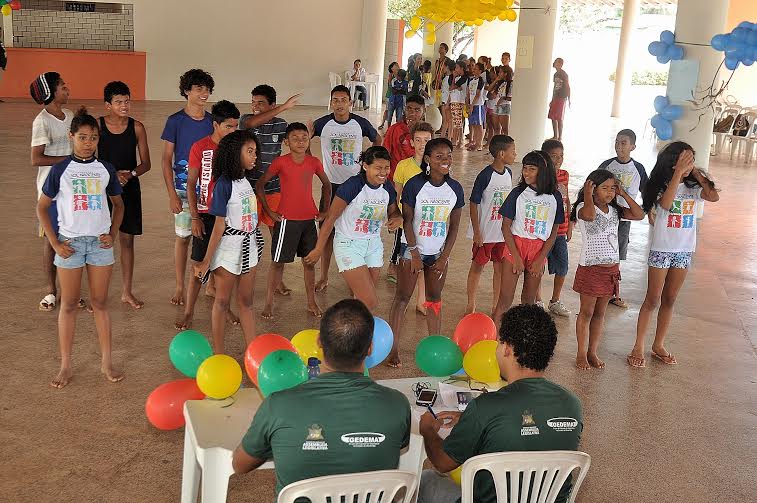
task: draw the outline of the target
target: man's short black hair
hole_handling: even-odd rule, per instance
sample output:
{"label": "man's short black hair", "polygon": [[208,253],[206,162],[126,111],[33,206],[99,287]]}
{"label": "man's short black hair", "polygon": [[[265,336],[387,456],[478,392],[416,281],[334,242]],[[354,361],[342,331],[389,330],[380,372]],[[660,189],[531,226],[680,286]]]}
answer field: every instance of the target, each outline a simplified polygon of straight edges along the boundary
{"label": "man's short black hair", "polygon": [[425,101],[423,97],[418,94],[412,94],[406,97],[406,103],[415,103],[420,105],[425,108]]}
{"label": "man's short black hair", "polygon": [[636,136],[635,132],[630,129],[623,129],[617,133],[616,138],[622,136],[628,137],[632,145],[636,145]]}
{"label": "man's short black hair", "polygon": [[351,94],[349,88],[343,85],[337,85],[331,90],[330,97],[333,98],[334,94],[340,92],[346,94],[351,100]]}
{"label": "man's short black hair", "polygon": [[564,145],[560,140],[554,139],[546,139],[541,146],[541,150],[548,153],[553,151],[557,149],[564,150]]}
{"label": "man's short black hair", "polygon": [[518,364],[522,367],[537,371],[542,371],[546,369],[553,354],[556,345],[558,332],[552,317],[541,307],[534,305],[520,305],[511,308],[504,314],[499,332],[499,340],[512,348]]}
{"label": "man's short black hair", "polygon": [[214,86],[214,80],[210,74],[201,69],[191,69],[183,74],[180,78],[180,83],[179,87],[181,96],[187,98],[187,92],[191,91],[192,86],[206,86],[211,94],[212,94]]}
{"label": "man's short black hair", "polygon": [[276,97],[277,98],[275,89],[271,86],[266,84],[262,84],[257,86],[252,90],[251,95],[254,96],[264,96],[267,100],[269,105],[273,105],[276,101]]}
{"label": "man's short black hair", "polygon": [[439,47],[444,47],[445,51],[448,52],[449,50],[449,48],[447,44],[443,42],[439,44]]}
{"label": "man's short black hair", "polygon": [[211,109],[211,114],[214,122],[220,125],[226,120],[231,119],[240,119],[240,112],[235,104],[227,100],[221,100],[213,105]]}
{"label": "man's short black hair", "polygon": [[354,299],[345,299],[338,302],[326,310],[320,322],[320,341],[327,363],[336,370],[345,369],[353,369],[363,364],[370,351],[374,327],[374,319],[370,311],[361,301]]}
{"label": "man's short black hair", "polygon": [[513,138],[507,135],[501,135],[493,135],[489,143],[489,151],[492,156],[496,157],[500,151],[506,150],[515,143]]}
{"label": "man's short black hair", "polygon": [[127,84],[121,81],[112,81],[107,84],[104,89],[104,101],[108,103],[112,103],[113,96],[118,95],[130,96],[130,90]]}
{"label": "man's short black hair", "polygon": [[289,123],[285,131],[285,138],[288,138],[290,134],[291,133],[295,131],[303,131],[308,132],[308,129],[306,125],[300,122],[291,122],[293,123]]}

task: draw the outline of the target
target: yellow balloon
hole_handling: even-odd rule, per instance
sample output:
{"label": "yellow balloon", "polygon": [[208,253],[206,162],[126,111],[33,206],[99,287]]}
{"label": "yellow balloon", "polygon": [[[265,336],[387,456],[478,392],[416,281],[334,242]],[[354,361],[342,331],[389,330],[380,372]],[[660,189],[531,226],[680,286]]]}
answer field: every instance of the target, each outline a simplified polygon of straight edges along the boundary
{"label": "yellow balloon", "polygon": [[433,33],[428,33],[425,37],[425,41],[426,45],[434,45],[436,41],[436,37],[435,33],[431,32]]}
{"label": "yellow balloon", "polygon": [[477,26],[481,26],[485,20],[478,18],[474,20],[474,24]]}
{"label": "yellow balloon", "polygon": [[500,21],[507,21],[507,11],[502,11],[497,16]]}
{"label": "yellow balloon", "polygon": [[461,465],[448,473],[448,475],[457,485],[461,485],[461,481],[462,465]]}
{"label": "yellow balloon", "polygon": [[295,347],[300,357],[306,365],[309,357],[315,357],[323,362],[324,358],[322,349],[318,344],[318,339],[319,331],[315,329],[307,329],[299,332],[292,338],[291,342]]}
{"label": "yellow balloon", "polygon": [[514,0],[505,0],[508,8],[512,7],[512,6],[514,2]]}
{"label": "yellow balloon", "polygon": [[463,363],[463,367],[466,373],[474,380],[485,383],[497,382],[500,378],[499,368],[496,359],[496,353],[497,341],[488,340],[484,340],[478,342],[469,348],[464,356]]}
{"label": "yellow balloon", "polygon": [[425,27],[425,30],[429,33],[435,33],[436,27],[435,25],[431,23],[427,23]]}
{"label": "yellow balloon", "polygon": [[420,26],[422,22],[421,18],[417,16],[412,16],[410,20],[410,25],[413,30],[417,30]]}
{"label": "yellow balloon", "polygon": [[508,0],[495,0],[494,4],[499,12],[506,9],[510,7],[511,3],[509,5],[507,1]]}
{"label": "yellow balloon", "polygon": [[232,395],[239,389],[242,379],[242,371],[238,362],[230,356],[222,354],[218,354],[210,357],[203,361],[197,371],[196,381],[199,388],[206,396],[216,399],[224,399]]}
{"label": "yellow balloon", "polygon": [[416,35],[416,31],[412,30],[408,30],[404,35],[406,39],[409,39]]}
{"label": "yellow balloon", "polygon": [[510,9],[506,11],[506,16],[508,21],[514,22],[517,18],[517,14],[515,10]]}
{"label": "yellow balloon", "polygon": [[3,15],[8,16],[11,14],[12,10],[11,6],[7,4],[5,5],[3,5],[1,10]]}

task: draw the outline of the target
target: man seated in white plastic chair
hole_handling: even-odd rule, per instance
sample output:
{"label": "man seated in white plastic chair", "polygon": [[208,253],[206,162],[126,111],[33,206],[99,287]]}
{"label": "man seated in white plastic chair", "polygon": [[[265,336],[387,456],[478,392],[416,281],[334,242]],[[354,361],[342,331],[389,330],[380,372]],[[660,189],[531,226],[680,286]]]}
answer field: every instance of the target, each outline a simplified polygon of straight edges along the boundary
{"label": "man seated in white plastic chair", "polygon": [[[353,64],[353,69],[347,72],[350,80],[356,82],[366,82],[366,70],[362,66],[361,59],[356,59]],[[363,110],[368,110],[370,103],[370,95],[367,86],[363,85],[355,85],[355,96],[352,97],[354,102],[361,101],[363,105]]]}
{"label": "man seated in white plastic chair", "polygon": [[[511,308],[504,316],[500,329],[496,356],[501,375],[509,384],[498,391],[484,394],[471,401],[464,412],[439,412],[437,420],[428,412],[421,417],[420,432],[424,438],[425,448],[429,459],[438,472],[446,473],[458,467],[470,458],[481,454],[514,451],[577,450],[583,426],[580,400],[571,392],[544,378],[544,372],[553,354],[557,339],[557,329],[550,315],[541,308],[534,305],[522,305]],[[452,479],[433,470],[424,470],[420,483],[418,503],[455,503],[461,498],[461,488]],[[491,474],[484,471],[477,474],[474,481],[474,495],[476,503],[496,503],[497,497]],[[561,490],[556,502],[561,503],[566,501],[571,489],[570,477]],[[438,434],[439,429],[452,427],[452,431],[443,441]]]}
{"label": "man seated in white plastic chair", "polygon": [[277,482],[276,493],[292,482],[322,476],[391,469],[397,469],[401,449],[409,445],[411,414],[409,403],[403,393],[377,384],[364,374],[364,360],[371,353],[374,318],[365,305],[357,300],[345,299],[326,310],[321,319],[319,341],[325,355],[319,376],[293,388],[272,394],[263,401],[240,445],[233,454],[233,467],[236,474],[245,473],[259,467],[268,459],[274,459]]}

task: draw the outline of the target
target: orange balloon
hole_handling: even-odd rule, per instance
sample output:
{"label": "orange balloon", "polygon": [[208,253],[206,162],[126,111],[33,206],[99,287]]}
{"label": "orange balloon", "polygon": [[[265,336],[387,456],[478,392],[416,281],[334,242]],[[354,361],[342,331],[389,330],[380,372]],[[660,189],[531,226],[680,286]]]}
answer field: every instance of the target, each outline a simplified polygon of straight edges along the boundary
{"label": "orange balloon", "polygon": [[469,348],[478,342],[484,340],[488,340],[497,341],[497,332],[496,327],[492,319],[484,313],[472,313],[465,316],[458,324],[453,335],[452,339],[460,348],[465,355]]}
{"label": "orange balloon", "polygon": [[296,349],[290,341],[284,337],[277,334],[269,333],[257,336],[248,346],[245,352],[244,362],[246,373],[256,386],[258,383],[257,378],[258,370],[264,358],[274,351],[281,350],[288,350],[297,353]]}
{"label": "orange balloon", "polygon": [[175,430],[185,425],[183,410],[184,405],[187,400],[202,400],[205,396],[198,387],[195,379],[181,379],[162,384],[150,393],[145,404],[146,415],[151,424],[160,430]]}

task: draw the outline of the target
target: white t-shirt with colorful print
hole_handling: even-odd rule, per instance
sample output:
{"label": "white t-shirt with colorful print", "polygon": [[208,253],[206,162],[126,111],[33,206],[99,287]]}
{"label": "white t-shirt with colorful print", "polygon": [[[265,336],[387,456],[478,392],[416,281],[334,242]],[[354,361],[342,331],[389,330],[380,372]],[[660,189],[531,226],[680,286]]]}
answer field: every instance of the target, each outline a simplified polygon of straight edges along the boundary
{"label": "white t-shirt with colorful print", "polygon": [[387,220],[388,207],[396,202],[396,192],[392,183],[388,181],[379,186],[373,186],[368,183],[363,173],[350,178],[338,188],[336,196],[345,201],[348,205],[335,223],[335,229],[337,233],[350,239],[369,239],[380,234],[381,227]]}
{"label": "white t-shirt with colorful print", "polygon": [[657,202],[655,223],[653,229],[650,250],[664,252],[694,252],[696,247],[696,236],[698,204],[702,199],[701,195],[702,187],[698,185],[694,187],[688,187],[683,183],[679,183],[675,198],[669,210],[662,208]]}
{"label": "white t-shirt with colorful print", "polygon": [[463,188],[458,181],[447,177],[440,186],[435,186],[421,174],[410,179],[403,187],[402,196],[402,204],[414,208],[413,225],[418,250],[421,255],[433,255],[439,253],[443,248],[446,241],[449,224],[449,216],[453,209],[461,208],[465,205]]}
{"label": "white t-shirt with colorful print", "polygon": [[565,218],[564,211],[563,198],[559,191],[549,194],[538,194],[529,186],[518,186],[511,191],[499,211],[502,216],[512,220],[511,231],[513,235],[528,239],[538,239],[546,242],[551,235],[553,225],[564,223]]}
{"label": "white t-shirt with colorful print", "polygon": [[323,166],[327,176],[331,183],[338,184],[344,183],[347,179],[358,174],[360,167],[358,161],[362,151],[363,137],[367,137],[371,142],[375,141],[378,133],[371,123],[363,117],[352,113],[346,122],[339,122],[332,114],[315,120],[313,136],[321,137],[321,146]]}
{"label": "white t-shirt with colorful print", "polygon": [[[619,213],[616,207],[608,206],[608,213],[603,213],[595,204],[595,219],[591,222],[577,218],[577,226],[583,238],[579,260],[579,265],[585,266],[608,265],[619,263],[618,236]],[[582,201],[576,205],[576,212],[580,211],[585,205]]]}
{"label": "white t-shirt with colorful print", "polygon": [[[246,178],[235,180],[222,176],[216,180],[213,191],[209,213],[215,216],[225,217],[226,226],[247,233],[253,232],[258,227],[257,201],[252,187]],[[227,236],[223,239],[243,240],[245,236],[235,235]]]}
{"label": "white t-shirt with colorful print", "polygon": [[[502,231],[502,215],[498,212],[512,189],[512,171],[508,166],[501,175],[490,166],[486,166],[476,177],[470,198],[470,202],[478,205],[479,226],[483,243],[495,243],[504,242]],[[468,231],[468,237],[473,239],[473,227],[471,222]]]}

